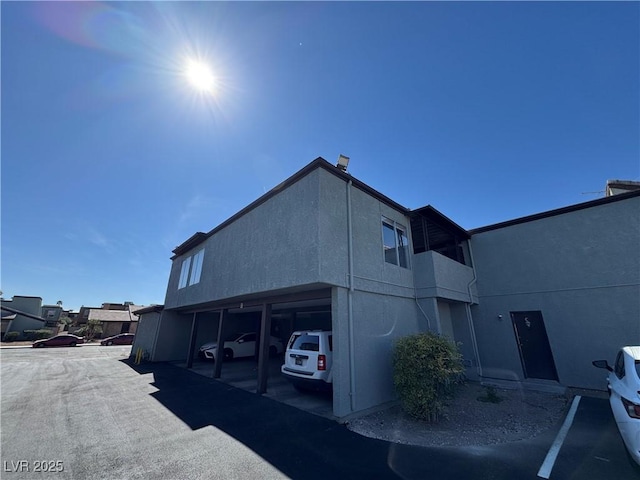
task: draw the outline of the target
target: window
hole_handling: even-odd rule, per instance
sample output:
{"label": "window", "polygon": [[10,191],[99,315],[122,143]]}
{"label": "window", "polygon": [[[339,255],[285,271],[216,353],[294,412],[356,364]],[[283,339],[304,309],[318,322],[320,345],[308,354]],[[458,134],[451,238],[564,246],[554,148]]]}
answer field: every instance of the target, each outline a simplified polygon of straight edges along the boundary
{"label": "window", "polygon": [[383,217],[382,222],[382,230],[384,257],[385,262],[400,266],[404,268],[409,268],[409,263],[408,259],[409,247],[408,238],[405,227]]}
{"label": "window", "polygon": [[47,317],[50,318],[54,317],[55,315],[55,310],[47,310]]}
{"label": "window", "polygon": [[184,259],[182,263],[180,276],[178,285],[178,289],[181,289],[187,286],[187,281],[189,286],[199,283],[201,274],[204,254],[204,250],[200,250],[199,252]]}
{"label": "window", "polygon": [[182,264],[180,277],[179,281],[178,288],[179,289],[186,287],[191,261],[191,257],[187,257],[187,258],[183,260]]}
{"label": "window", "polygon": [[191,270],[191,274],[189,280],[189,285],[192,285],[198,283],[200,279],[204,254],[204,250],[200,250],[198,253],[193,256],[193,264]]}

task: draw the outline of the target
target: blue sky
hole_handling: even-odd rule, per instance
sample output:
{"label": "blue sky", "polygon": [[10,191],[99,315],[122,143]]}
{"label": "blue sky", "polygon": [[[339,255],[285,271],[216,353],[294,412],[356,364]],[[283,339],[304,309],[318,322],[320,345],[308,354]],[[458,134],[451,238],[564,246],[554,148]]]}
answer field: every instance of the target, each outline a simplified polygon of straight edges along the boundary
{"label": "blue sky", "polygon": [[[197,231],[208,231],[320,155],[333,163],[341,152],[351,158],[349,173],[410,209],[431,204],[461,226],[469,229],[598,198],[608,179],[640,180],[640,33],[639,2],[333,3],[244,3],[183,2],[61,3],[1,2],[2,145],[2,289],[5,299],[15,295],[41,296],[46,304],[62,300],[66,309],[126,301],[144,304],[163,303],[173,249]],[[214,96],[197,93],[184,79],[184,64],[189,56],[208,61],[219,82]]]}

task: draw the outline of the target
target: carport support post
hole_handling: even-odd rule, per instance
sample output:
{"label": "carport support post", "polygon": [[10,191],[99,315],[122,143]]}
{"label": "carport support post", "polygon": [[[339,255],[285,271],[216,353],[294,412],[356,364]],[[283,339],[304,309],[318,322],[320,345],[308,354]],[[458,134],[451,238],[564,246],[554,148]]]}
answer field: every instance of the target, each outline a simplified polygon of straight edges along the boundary
{"label": "carport support post", "polygon": [[269,352],[271,332],[271,304],[263,304],[262,312],[260,338],[258,373],[258,379],[257,394],[265,394],[267,390],[267,385],[269,362]]}
{"label": "carport support post", "polygon": [[223,339],[224,325],[227,315],[227,309],[220,310],[219,319],[219,325],[217,339],[217,356],[214,367],[214,371],[213,378],[220,378],[223,359],[224,357],[224,343]]}
{"label": "carport support post", "polygon": [[188,351],[187,364],[187,368],[192,368],[193,364],[193,360],[197,333],[198,327],[198,319],[197,314],[198,313],[194,312],[193,316],[191,333],[189,346]]}

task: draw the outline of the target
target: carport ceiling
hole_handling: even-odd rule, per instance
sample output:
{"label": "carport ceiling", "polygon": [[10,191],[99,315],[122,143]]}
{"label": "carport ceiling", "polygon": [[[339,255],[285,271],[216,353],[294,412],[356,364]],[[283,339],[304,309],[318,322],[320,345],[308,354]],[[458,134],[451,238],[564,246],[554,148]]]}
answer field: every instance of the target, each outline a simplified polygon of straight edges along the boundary
{"label": "carport ceiling", "polygon": [[[331,300],[327,298],[323,299],[316,299],[297,301],[278,303],[272,304],[272,312],[275,313],[285,310],[302,310],[307,311],[311,310],[324,311],[329,311],[331,306]],[[262,310],[262,305],[254,305],[254,306],[243,308],[235,308],[227,310],[230,313],[243,313],[258,312]],[[323,308],[317,308],[319,307],[325,307]]]}

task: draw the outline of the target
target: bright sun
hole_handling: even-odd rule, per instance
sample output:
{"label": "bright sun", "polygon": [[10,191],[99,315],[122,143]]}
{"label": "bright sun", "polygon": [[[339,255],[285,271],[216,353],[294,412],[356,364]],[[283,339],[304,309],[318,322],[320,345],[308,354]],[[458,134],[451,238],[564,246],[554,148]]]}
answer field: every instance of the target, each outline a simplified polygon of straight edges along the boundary
{"label": "bright sun", "polygon": [[209,66],[201,62],[191,60],[188,62],[186,70],[186,76],[194,88],[204,93],[213,91],[215,86],[216,80]]}

